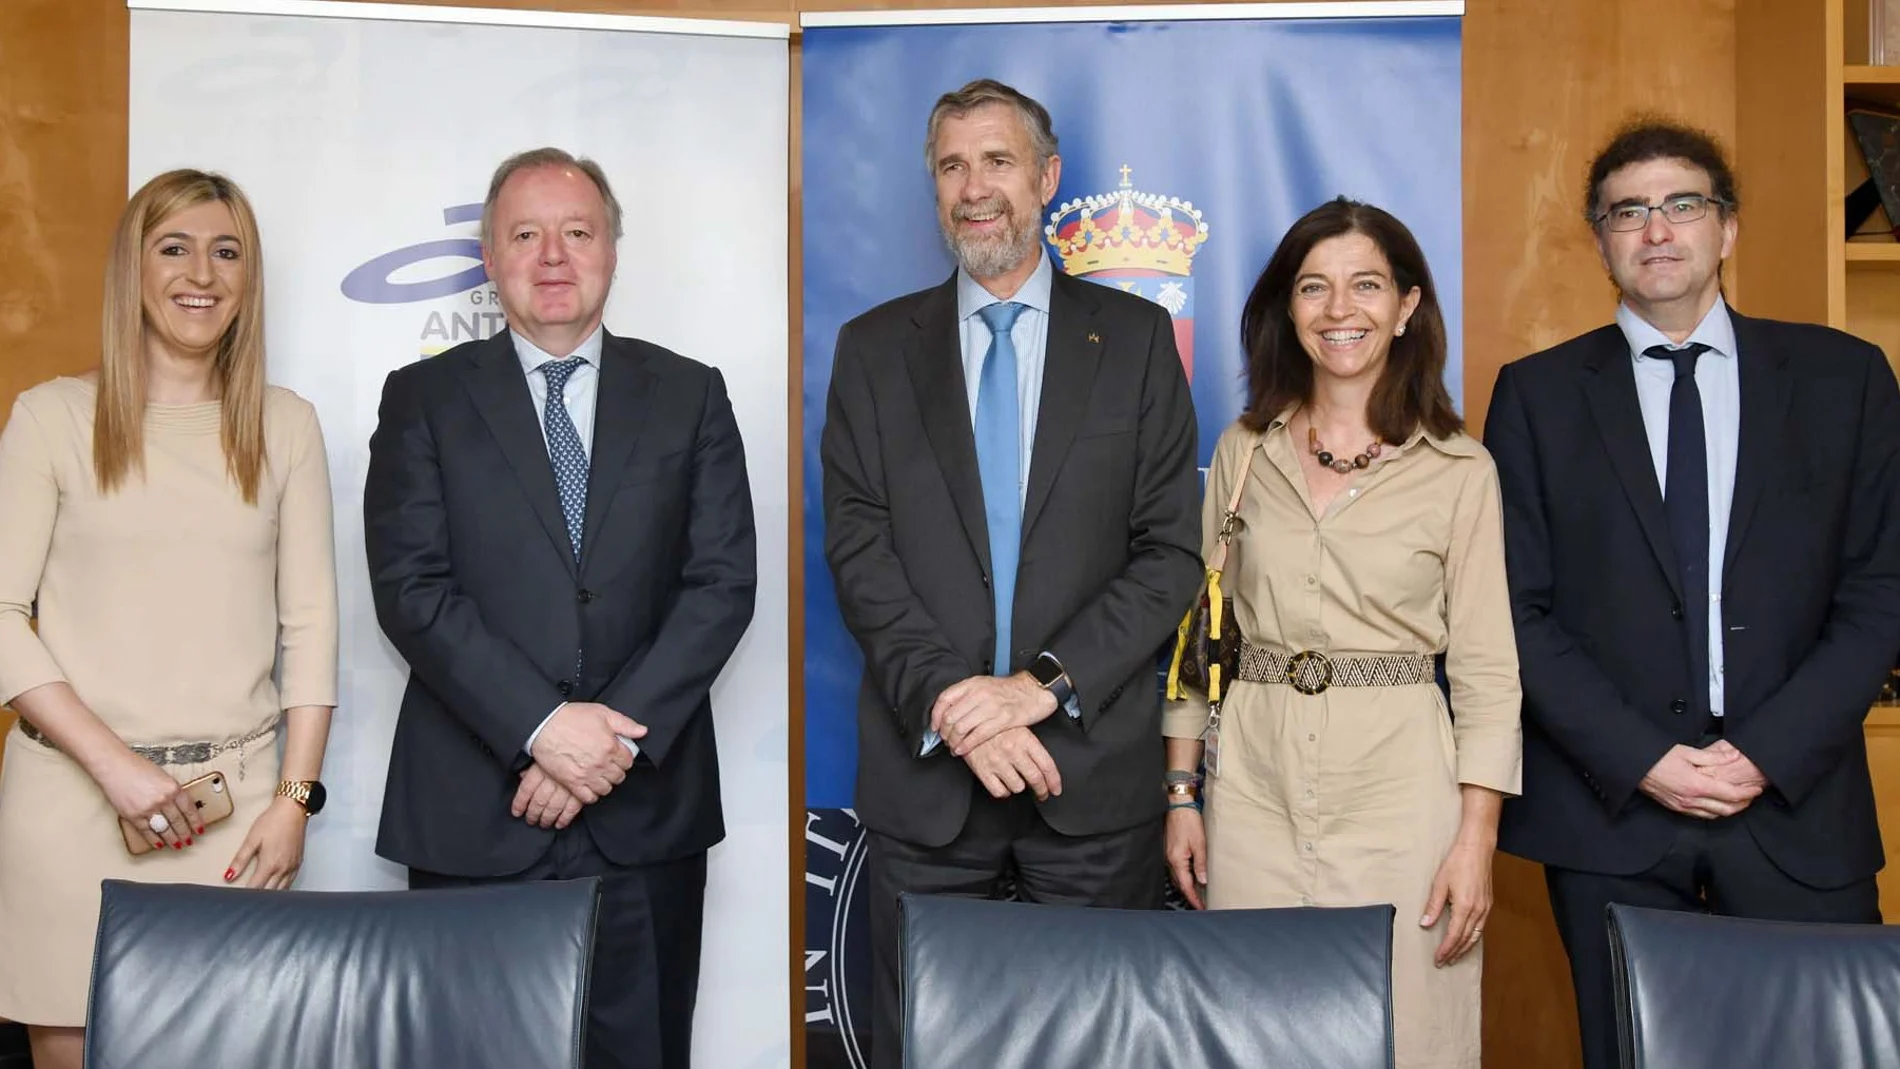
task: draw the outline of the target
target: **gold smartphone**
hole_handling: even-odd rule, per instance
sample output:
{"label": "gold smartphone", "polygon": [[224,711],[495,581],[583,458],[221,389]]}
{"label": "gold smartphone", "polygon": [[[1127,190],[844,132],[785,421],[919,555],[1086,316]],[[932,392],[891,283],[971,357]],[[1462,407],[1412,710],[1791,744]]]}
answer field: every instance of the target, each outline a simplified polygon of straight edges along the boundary
{"label": "gold smartphone", "polygon": [[[181,789],[192,801],[196,818],[200,826],[208,827],[231,816],[235,810],[226,778],[219,772],[213,771],[184,784]],[[137,857],[154,849],[145,837],[145,830],[121,818],[122,837],[129,853]],[[192,829],[180,829],[181,833],[191,835]]]}

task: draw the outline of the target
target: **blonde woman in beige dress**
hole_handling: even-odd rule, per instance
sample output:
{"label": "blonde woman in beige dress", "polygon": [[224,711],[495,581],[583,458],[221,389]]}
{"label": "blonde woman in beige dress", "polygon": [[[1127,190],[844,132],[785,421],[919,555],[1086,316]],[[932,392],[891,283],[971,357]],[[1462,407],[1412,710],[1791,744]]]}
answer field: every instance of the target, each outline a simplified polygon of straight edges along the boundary
{"label": "blonde woman in beige dress", "polygon": [[[219,176],[179,170],[156,177],[133,197],[121,219],[107,272],[102,357],[97,373],[47,382],[19,396],[0,440],[0,694],[22,717],[6,742],[0,776],[0,1017],[26,1023],[38,1069],[76,1069],[81,1063],[93,938],[103,879],[278,888],[290,886],[302,857],[307,816],[294,785],[317,782],[335,697],[337,640],[330,497],[324,446],[311,405],[264,382],[261,259],[255,218],[240,190]],[[215,769],[223,774],[235,806],[230,820],[202,825],[180,785]],[[134,857],[121,836],[122,817],[157,849]],[[272,677],[281,654],[281,690]]]}
{"label": "blonde woman in beige dress", "polygon": [[[1479,1069],[1481,935],[1492,904],[1491,874],[1501,800],[1520,789],[1519,682],[1505,577],[1499,492],[1491,458],[1462,428],[1441,382],[1446,356],[1445,329],[1424,257],[1404,225],[1380,209],[1340,199],[1317,208],[1292,227],[1254,288],[1242,324],[1249,351],[1249,409],[1218,443],[1206,485],[1205,548],[1210,554],[1243,461],[1252,454],[1224,580],[1247,652],[1220,712],[1217,759],[1209,754],[1201,807],[1205,701],[1171,701],[1164,718],[1169,763],[1167,853],[1176,882],[1191,903],[1210,908],[1393,905],[1397,910],[1392,961],[1396,1065],[1401,1069]],[[1434,657],[1444,654],[1451,708],[1435,682]]]}

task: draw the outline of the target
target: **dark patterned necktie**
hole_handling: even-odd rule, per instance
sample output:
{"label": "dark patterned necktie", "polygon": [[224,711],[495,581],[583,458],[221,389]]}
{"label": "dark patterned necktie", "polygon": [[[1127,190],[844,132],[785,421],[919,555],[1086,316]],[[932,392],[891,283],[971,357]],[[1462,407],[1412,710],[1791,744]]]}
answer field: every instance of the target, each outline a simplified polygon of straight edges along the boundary
{"label": "dark patterned necktie", "polygon": [[1670,396],[1666,461],[1665,510],[1678,563],[1683,595],[1693,682],[1692,706],[1706,715],[1709,711],[1709,628],[1710,594],[1709,557],[1710,519],[1708,498],[1709,484],[1704,416],[1695,374],[1697,359],[1711,348],[1698,342],[1678,348],[1658,345],[1645,349],[1644,356],[1674,363],[1675,377]]}
{"label": "dark patterned necktie", "polygon": [[579,356],[562,360],[545,362],[537,367],[547,381],[547,394],[544,410],[544,426],[550,460],[575,561],[579,562],[587,495],[588,457],[564,402],[564,391],[569,378],[585,363]]}

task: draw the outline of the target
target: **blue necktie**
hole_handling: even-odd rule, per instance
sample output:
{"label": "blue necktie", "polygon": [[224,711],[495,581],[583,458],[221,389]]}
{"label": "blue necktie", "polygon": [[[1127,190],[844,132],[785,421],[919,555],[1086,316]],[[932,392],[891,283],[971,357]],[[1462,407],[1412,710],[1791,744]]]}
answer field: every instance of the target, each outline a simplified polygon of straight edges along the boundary
{"label": "blue necktie", "polygon": [[1705,426],[1699,390],[1693,373],[1698,357],[1711,348],[1698,342],[1677,349],[1652,345],[1643,355],[1673,362],[1676,375],[1670,396],[1666,462],[1665,510],[1679,567],[1684,599],[1693,687],[1693,708],[1709,713],[1709,550],[1710,524]]}
{"label": "blue necktie", "polygon": [[1022,507],[1020,484],[1022,467],[1020,405],[1017,380],[1017,358],[1010,332],[1026,305],[1010,302],[989,305],[978,312],[992,333],[980,375],[974,425],[979,472],[982,484],[992,566],[996,640],[992,673],[1001,676],[1010,674],[1011,623],[1021,541]]}
{"label": "blue necktie", "polygon": [[536,367],[546,378],[547,392],[543,419],[550,460],[575,560],[579,562],[587,493],[588,457],[564,403],[564,389],[571,376],[584,362],[579,356],[547,362]]}

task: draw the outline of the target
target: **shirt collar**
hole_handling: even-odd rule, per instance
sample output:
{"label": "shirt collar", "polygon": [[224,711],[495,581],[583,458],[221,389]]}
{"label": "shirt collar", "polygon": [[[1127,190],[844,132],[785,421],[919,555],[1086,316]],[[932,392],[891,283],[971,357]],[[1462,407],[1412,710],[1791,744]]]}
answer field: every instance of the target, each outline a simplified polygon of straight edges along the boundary
{"label": "shirt collar", "polygon": [[[509,333],[516,355],[525,374],[531,374],[544,363],[561,359],[542,350],[520,333],[510,329]],[[604,343],[604,325],[597,325],[594,330],[569,356],[579,357],[588,365],[598,368]]]}
{"label": "shirt collar", "polygon": [[[1463,457],[1478,456],[1482,451],[1478,442],[1466,433],[1458,432],[1444,439],[1430,434],[1421,424],[1414,429],[1402,445],[1402,451],[1409,451],[1422,439],[1442,453],[1451,456]],[[1276,431],[1291,434],[1289,421],[1298,408],[1298,404],[1287,407],[1268,424],[1268,434]],[[1301,446],[1305,443],[1295,443]]]}
{"label": "shirt collar", "polygon": [[[1009,300],[1048,315],[1051,296],[1053,271],[1048,256],[1039,251],[1037,268]],[[966,320],[991,304],[999,303],[1003,300],[991,293],[959,266],[957,274],[958,319]]]}
{"label": "shirt collar", "polygon": [[[1716,301],[1683,344],[1698,343],[1708,346],[1709,351],[1733,359],[1737,352],[1734,328],[1729,311],[1723,298],[1718,294]],[[1658,345],[1681,348],[1658,329],[1643,319],[1625,303],[1619,301],[1615,319],[1625,338],[1633,358],[1641,358],[1646,349]]]}

